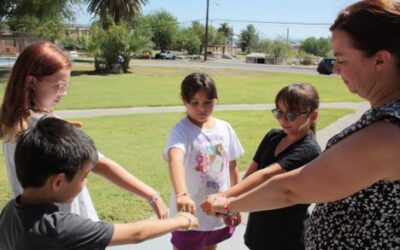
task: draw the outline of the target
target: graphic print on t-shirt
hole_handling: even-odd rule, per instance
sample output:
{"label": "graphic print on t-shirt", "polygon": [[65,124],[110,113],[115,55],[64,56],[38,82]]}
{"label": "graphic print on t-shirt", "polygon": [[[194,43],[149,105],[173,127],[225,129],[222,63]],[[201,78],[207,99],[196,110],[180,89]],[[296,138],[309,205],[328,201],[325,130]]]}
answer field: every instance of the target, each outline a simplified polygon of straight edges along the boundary
{"label": "graphic print on t-shirt", "polygon": [[224,174],[224,166],[227,166],[228,162],[228,158],[226,152],[222,143],[224,137],[220,135],[214,135],[210,137],[205,135],[198,137],[196,141],[197,145],[195,154],[194,161],[195,170],[201,175],[202,183],[206,189],[210,189],[214,191],[219,191],[222,185],[225,181],[226,176]]}

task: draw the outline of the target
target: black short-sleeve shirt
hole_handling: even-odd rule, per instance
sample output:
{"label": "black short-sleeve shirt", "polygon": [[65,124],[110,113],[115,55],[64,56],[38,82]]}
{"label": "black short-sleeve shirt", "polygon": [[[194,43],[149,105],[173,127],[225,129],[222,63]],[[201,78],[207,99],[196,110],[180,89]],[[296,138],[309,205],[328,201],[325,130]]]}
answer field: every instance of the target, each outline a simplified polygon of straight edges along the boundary
{"label": "black short-sleeve shirt", "polygon": [[[280,250],[291,249],[304,249],[305,227],[305,223],[308,218],[307,208],[309,204],[300,204],[289,207],[280,209],[250,213],[245,235],[245,243],[250,249],[255,250],[275,249]],[[267,133],[261,142],[257,150],[253,159],[258,165],[258,170],[265,168],[274,163],[278,163],[285,171],[290,171],[306,164],[318,156],[322,152],[317,142],[314,134],[310,133],[300,140],[292,144],[276,156],[274,154],[275,149],[279,143],[286,135],[283,130],[277,129],[273,129]]]}
{"label": "black short-sleeve shirt", "polygon": [[91,220],[71,213],[58,211],[58,207],[54,205],[34,204],[25,205],[18,202],[20,195],[17,198],[9,202],[0,214],[0,249],[26,250],[31,249],[49,250],[59,249],[57,250],[65,249],[96,250],[105,249],[109,243],[112,237],[114,229],[112,224],[101,222],[95,222]]}

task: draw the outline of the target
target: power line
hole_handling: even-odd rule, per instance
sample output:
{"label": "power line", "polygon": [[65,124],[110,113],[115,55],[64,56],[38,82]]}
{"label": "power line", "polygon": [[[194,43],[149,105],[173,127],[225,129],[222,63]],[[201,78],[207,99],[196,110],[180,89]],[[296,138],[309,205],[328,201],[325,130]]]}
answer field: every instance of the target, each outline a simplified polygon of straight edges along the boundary
{"label": "power line", "polygon": [[252,23],[267,24],[271,24],[290,25],[301,25],[320,26],[328,26],[332,24],[330,23],[317,23],[299,22],[290,22],[272,21],[264,21],[250,20],[246,20],[228,19],[209,19],[212,21],[234,22],[247,23]]}

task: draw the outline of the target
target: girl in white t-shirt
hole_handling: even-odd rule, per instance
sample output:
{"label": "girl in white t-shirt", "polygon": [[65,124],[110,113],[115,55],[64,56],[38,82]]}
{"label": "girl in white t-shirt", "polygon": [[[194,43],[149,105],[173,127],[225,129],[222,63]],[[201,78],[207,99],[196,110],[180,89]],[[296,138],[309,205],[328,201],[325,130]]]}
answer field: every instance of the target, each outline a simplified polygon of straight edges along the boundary
{"label": "girl in white t-shirt", "polygon": [[236,160],[244,151],[232,127],[227,122],[211,117],[217,97],[217,90],[213,79],[205,73],[192,73],[185,78],[181,85],[181,96],[187,112],[187,116],[174,125],[170,133],[167,145],[163,153],[164,158],[168,161],[170,174],[174,190],[171,195],[170,214],[173,215],[180,211],[190,212],[199,218],[200,226],[196,231],[185,232],[181,231],[173,232],[171,241],[175,249],[184,250],[195,250],[216,249],[216,244],[231,237],[235,227],[240,221],[240,215],[230,215],[223,219],[205,215],[200,208],[200,204],[208,195],[220,192],[237,183],[239,179]]}
{"label": "girl in white t-shirt", "polygon": [[[3,139],[4,145],[4,154],[6,161],[7,172],[13,198],[22,193],[22,188],[17,178],[14,161],[15,143],[17,135],[20,131],[34,125],[39,118],[45,115],[55,116],[52,112],[53,107],[58,104],[67,93],[71,70],[71,63],[67,56],[58,48],[54,44],[46,42],[40,42],[28,46],[18,57],[13,67],[5,92],[0,112],[0,139]],[[167,218],[168,210],[162,199],[155,190],[138,179],[127,171],[117,163],[99,154],[99,162],[93,167],[92,171],[102,176],[117,185],[148,200],[158,218]],[[99,220],[88,191],[85,186],[71,204],[59,204],[60,210],[71,212],[96,221]]]}

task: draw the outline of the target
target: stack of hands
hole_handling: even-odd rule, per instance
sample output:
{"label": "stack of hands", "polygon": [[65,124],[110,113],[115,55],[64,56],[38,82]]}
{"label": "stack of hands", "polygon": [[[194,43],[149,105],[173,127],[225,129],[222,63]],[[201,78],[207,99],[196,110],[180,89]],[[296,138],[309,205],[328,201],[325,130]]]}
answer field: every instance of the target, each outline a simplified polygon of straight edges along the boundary
{"label": "stack of hands", "polygon": [[[213,194],[208,196],[206,200],[201,204],[201,208],[205,214],[214,216],[223,217],[224,222],[226,226],[232,226],[234,227],[241,223],[241,216],[239,212],[233,212],[228,210],[227,207],[229,203],[230,199],[221,194],[217,193],[218,194]],[[177,211],[186,212],[193,214],[196,212],[196,207],[194,202],[189,195],[185,194],[178,194],[176,197],[176,201]]]}

